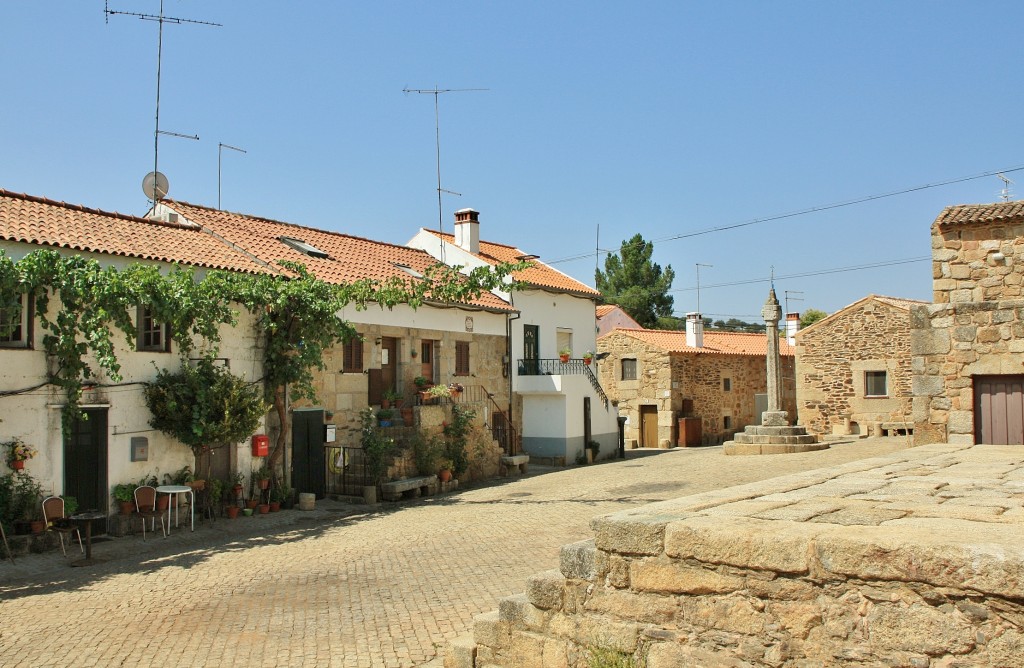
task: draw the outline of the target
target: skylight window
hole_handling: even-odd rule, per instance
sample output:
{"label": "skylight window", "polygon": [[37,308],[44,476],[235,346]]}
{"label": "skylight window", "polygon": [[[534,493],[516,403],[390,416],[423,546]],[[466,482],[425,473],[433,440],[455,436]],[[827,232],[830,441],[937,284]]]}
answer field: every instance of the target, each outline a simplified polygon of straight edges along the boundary
{"label": "skylight window", "polygon": [[399,263],[393,263],[396,268],[398,268],[412,276],[416,278],[423,278],[423,274],[412,268],[411,266]]}
{"label": "skylight window", "polygon": [[328,253],[309,244],[302,240],[285,236],[281,236],[278,240],[297,251],[312,257],[323,258],[330,258]]}

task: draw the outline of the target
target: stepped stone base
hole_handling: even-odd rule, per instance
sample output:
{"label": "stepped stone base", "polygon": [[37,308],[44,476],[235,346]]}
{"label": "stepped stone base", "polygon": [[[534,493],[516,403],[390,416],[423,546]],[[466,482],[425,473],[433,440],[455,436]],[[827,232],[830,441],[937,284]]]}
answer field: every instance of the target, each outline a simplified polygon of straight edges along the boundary
{"label": "stepped stone base", "polygon": [[828,443],[819,443],[814,435],[808,434],[803,426],[789,426],[787,413],[783,411],[767,411],[762,414],[762,425],[747,426],[744,431],[735,435],[733,440],[724,443],[724,455],[753,455],[799,453],[826,449],[830,447]]}

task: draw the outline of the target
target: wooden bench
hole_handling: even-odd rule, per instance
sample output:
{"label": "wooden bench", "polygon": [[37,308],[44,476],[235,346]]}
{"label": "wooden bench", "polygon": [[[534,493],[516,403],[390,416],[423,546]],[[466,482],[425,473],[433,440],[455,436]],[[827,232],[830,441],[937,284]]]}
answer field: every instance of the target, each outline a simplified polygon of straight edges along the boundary
{"label": "wooden bench", "polygon": [[391,501],[397,501],[403,498],[417,498],[421,496],[429,496],[435,494],[438,487],[438,479],[436,475],[429,475],[382,483],[382,495],[384,500]]}

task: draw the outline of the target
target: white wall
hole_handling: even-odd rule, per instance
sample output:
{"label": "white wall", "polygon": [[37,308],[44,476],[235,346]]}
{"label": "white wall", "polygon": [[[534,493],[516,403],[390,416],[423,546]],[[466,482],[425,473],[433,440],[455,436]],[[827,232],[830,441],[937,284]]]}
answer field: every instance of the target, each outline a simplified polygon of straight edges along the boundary
{"label": "white wall", "polygon": [[497,335],[502,336],[506,334],[505,324],[506,314],[455,308],[443,308],[426,305],[414,310],[409,305],[399,305],[390,310],[371,304],[364,310],[358,310],[353,305],[339,311],[339,317],[354,323],[437,330],[453,332],[466,332],[466,318],[472,318],[472,332],[476,334]]}

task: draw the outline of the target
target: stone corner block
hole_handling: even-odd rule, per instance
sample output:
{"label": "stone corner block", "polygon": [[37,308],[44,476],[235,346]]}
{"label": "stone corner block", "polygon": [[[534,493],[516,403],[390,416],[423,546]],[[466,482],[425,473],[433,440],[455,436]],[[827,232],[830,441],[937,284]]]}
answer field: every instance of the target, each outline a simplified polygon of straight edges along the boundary
{"label": "stone corner block", "polygon": [[550,570],[528,577],[526,595],[528,600],[534,607],[544,610],[557,610],[562,608],[562,598],[565,578],[560,570]]}
{"label": "stone corner block", "polygon": [[591,527],[595,532],[595,544],[598,550],[622,554],[653,555],[661,553],[663,549],[665,524],[670,520],[660,516],[629,515],[624,513],[594,518],[591,522]]}
{"label": "stone corner block", "polygon": [[809,546],[817,535],[826,530],[823,526],[748,518],[705,517],[688,519],[670,524],[666,529],[665,553],[672,558],[693,559],[710,564],[726,564],[737,567],[786,573],[807,573],[809,569]]}
{"label": "stone corner block", "polygon": [[560,553],[560,572],[566,578],[593,581],[596,577],[596,555],[597,551],[594,538],[562,546]]}
{"label": "stone corner block", "polygon": [[452,640],[447,644],[443,664],[444,668],[475,668],[476,650],[476,644],[473,639],[472,635],[463,635]]}
{"label": "stone corner block", "polygon": [[508,597],[499,600],[499,606],[498,613],[500,621],[505,622],[517,627],[521,627],[524,623],[526,618],[526,608],[531,605],[525,593],[522,593]]}

